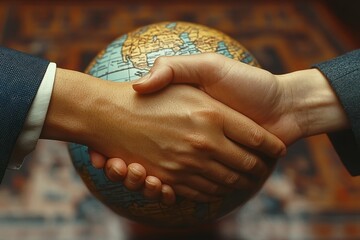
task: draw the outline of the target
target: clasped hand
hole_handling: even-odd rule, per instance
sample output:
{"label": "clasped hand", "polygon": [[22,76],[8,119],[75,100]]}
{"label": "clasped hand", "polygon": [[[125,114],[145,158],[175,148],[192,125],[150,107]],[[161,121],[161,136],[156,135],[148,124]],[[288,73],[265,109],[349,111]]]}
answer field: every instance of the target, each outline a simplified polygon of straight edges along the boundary
{"label": "clasped hand", "polygon": [[[276,157],[283,153],[284,147],[282,142],[249,119],[239,113],[217,101],[198,89],[187,86],[172,86],[156,94],[144,95],[139,95],[134,92],[130,84],[122,84],[112,83],[113,95],[108,95],[112,102],[117,102],[110,107],[104,108],[104,113],[97,115],[100,117],[112,115],[106,123],[95,130],[103,135],[92,139],[96,141],[87,144],[102,153],[107,153],[107,157],[121,157],[127,164],[136,162],[144,166],[148,174],[158,177],[162,182],[171,186],[177,194],[198,201],[209,201],[228,192],[233,188],[251,192],[270,172],[274,161],[265,162],[249,149],[255,149],[267,153],[272,157]],[[121,100],[113,101],[121,95]],[[96,139],[101,139],[100,143]]]}
{"label": "clasped hand", "polygon": [[[250,196],[260,188],[273,169],[275,161],[265,157],[277,158],[285,153],[285,146],[279,139],[251,120],[196,88],[188,86],[171,86],[155,94],[140,95],[135,93],[129,84],[113,83],[114,94],[111,98],[116,98],[121,91],[121,104],[106,109],[113,115],[103,129],[96,132],[104,132],[118,128],[118,133],[108,135],[116,138],[107,137],[106,144],[99,148],[102,143],[92,143],[95,149],[110,158],[117,157],[121,159],[110,159],[106,167],[109,178],[117,180],[125,178],[124,164],[140,163],[128,173],[133,176],[133,180],[125,179],[126,185],[135,190],[143,186],[145,170],[147,175],[156,176],[145,179],[144,195],[150,198],[158,198],[161,191],[159,183],[164,183],[163,194],[171,195],[172,188],[177,194],[196,201],[211,201],[235,189],[242,190]],[[177,71],[169,70],[169,65],[164,64],[164,58],[159,58],[149,76],[144,77],[148,83],[136,83],[133,88],[144,93],[152,92],[163,87],[166,79],[177,79],[172,74],[178,74],[186,79],[193,78],[194,71],[189,68],[182,68],[175,65],[177,58],[171,63]],[[93,164],[98,167],[105,167],[105,158],[98,154],[91,153]],[[221,74],[215,75],[203,69],[211,77],[221,79]],[[226,89],[218,89],[214,86],[221,94],[225,94]],[[114,149],[114,142],[118,147]]]}

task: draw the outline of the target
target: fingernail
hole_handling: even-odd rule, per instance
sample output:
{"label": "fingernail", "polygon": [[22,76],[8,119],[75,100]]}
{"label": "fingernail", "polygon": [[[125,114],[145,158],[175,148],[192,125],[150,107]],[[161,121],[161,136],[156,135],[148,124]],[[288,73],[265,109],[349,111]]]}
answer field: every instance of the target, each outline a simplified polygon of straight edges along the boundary
{"label": "fingernail", "polygon": [[133,85],[139,85],[144,83],[150,79],[151,73],[152,72],[148,72],[146,75],[141,78],[137,80],[133,81]]}

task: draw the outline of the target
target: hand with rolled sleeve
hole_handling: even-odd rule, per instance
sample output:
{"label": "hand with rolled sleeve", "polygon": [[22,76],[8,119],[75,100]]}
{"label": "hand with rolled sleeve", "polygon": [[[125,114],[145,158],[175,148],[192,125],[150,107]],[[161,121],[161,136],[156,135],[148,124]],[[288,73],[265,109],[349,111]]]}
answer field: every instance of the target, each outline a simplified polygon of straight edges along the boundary
{"label": "hand with rolled sleeve", "polygon": [[[25,159],[35,148],[41,133],[52,93],[56,70],[56,64],[8,48],[0,47],[0,81],[1,85],[0,92],[0,105],[1,103],[0,114],[0,182],[2,179],[6,169],[19,169]],[[110,175],[117,179],[123,179],[125,187],[132,189],[134,178],[138,182],[144,181],[145,170],[141,165],[134,163],[129,165],[129,172],[125,164],[118,161],[113,167],[121,166],[120,170],[123,175],[120,175],[111,171]],[[135,173],[133,169],[139,169]]]}
{"label": "hand with rolled sleeve", "polygon": [[[155,176],[165,184],[171,184],[179,194],[200,201],[208,201],[227,191],[232,187],[243,189],[252,189],[268,175],[275,161],[264,163],[251,149],[267,153],[272,157],[277,157],[285,153],[285,146],[280,140],[247,118],[208,96],[203,92],[188,86],[175,86],[157,94],[141,96],[134,92],[130,83],[116,83],[104,81],[79,72],[57,68],[51,98],[41,131],[40,138],[75,142],[86,145],[108,157],[121,157],[128,164],[135,164],[135,171],[125,175],[125,181],[133,172],[137,177],[141,175],[141,166],[134,163],[141,163],[147,169],[147,174]],[[24,58],[37,65],[41,65],[41,71],[33,69],[36,74],[36,84],[28,95],[27,106],[22,110],[21,119],[14,118],[9,121],[2,119],[4,125],[15,120],[17,125],[16,131],[11,130],[11,138],[8,138],[8,131],[1,129],[2,143],[7,143],[6,154],[2,155],[1,164],[6,167],[10,156],[37,91],[46,70],[48,62],[3,49],[9,58],[15,59],[15,71],[25,71],[28,66],[21,64]],[[15,88],[12,84],[13,79],[9,75],[4,82],[9,84],[9,92],[2,93],[4,106],[7,97],[18,96]],[[120,175],[127,171],[124,163],[111,174]],[[23,79],[15,84],[21,88],[30,84]],[[141,182],[146,178],[136,178]],[[254,177],[259,182],[253,182]],[[240,172],[247,172],[243,176]]]}

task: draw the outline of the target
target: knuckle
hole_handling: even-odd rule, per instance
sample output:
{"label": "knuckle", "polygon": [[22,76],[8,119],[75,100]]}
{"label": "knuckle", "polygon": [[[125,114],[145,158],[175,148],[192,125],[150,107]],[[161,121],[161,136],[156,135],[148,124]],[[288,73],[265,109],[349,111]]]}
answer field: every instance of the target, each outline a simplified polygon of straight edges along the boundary
{"label": "knuckle", "polygon": [[175,172],[179,171],[184,167],[177,161],[173,161],[169,160],[171,161],[164,161],[160,163],[159,164],[164,171],[169,172]]}
{"label": "knuckle", "polygon": [[204,118],[206,118],[207,121],[213,124],[217,124],[221,122],[223,122],[223,115],[218,111],[214,108],[210,108],[212,109],[207,109],[206,111],[202,112],[201,113]]}
{"label": "knuckle", "polygon": [[259,129],[253,129],[250,135],[250,138],[249,138],[251,146],[256,147],[258,147],[262,146],[265,141],[265,135],[264,131],[263,131]]}
{"label": "knuckle", "polygon": [[211,151],[213,148],[212,143],[204,136],[198,136],[193,138],[191,144],[194,149],[196,149],[206,151]]}
{"label": "knuckle", "polygon": [[154,62],[154,65],[162,65],[167,63],[168,61],[168,57],[164,56],[160,56],[156,58]]}
{"label": "knuckle", "polygon": [[223,121],[222,116],[212,108],[210,108],[197,111],[191,112],[189,117],[193,125],[192,131],[185,137],[187,141],[193,149],[211,151],[215,149],[216,147],[214,136],[209,129],[216,129],[215,127],[221,126],[221,122]]}
{"label": "knuckle", "polygon": [[179,174],[187,172],[201,172],[203,167],[197,158],[192,156],[188,156],[190,157],[181,158],[179,161],[178,166],[179,166],[177,170],[179,173]]}
{"label": "knuckle", "polygon": [[212,52],[206,52],[208,53],[204,53],[203,56],[206,61],[206,63],[212,65],[214,63],[218,62],[219,56],[219,54]]}
{"label": "knuckle", "polygon": [[255,170],[259,164],[258,165],[259,161],[258,157],[248,154],[247,153],[243,159],[243,167],[245,171],[251,172]]}
{"label": "knuckle", "polygon": [[223,62],[218,63],[220,59],[225,58],[223,55],[216,53],[212,52],[202,53],[201,55],[203,58],[202,62],[206,67],[203,68],[204,70],[203,74],[209,75],[208,74],[212,75],[213,74],[218,75],[221,68],[222,70],[223,68]]}
{"label": "knuckle", "polygon": [[234,185],[239,181],[240,177],[238,174],[234,173],[231,173],[226,175],[224,180],[225,184],[230,185]]}
{"label": "knuckle", "polygon": [[209,194],[213,195],[217,195],[223,191],[220,190],[220,186],[218,185],[211,185],[213,186],[209,186],[208,191]]}
{"label": "knuckle", "polygon": [[194,123],[198,124],[205,123],[211,123],[209,124],[217,123],[217,121],[222,120],[222,116],[213,106],[209,105],[210,106],[203,106],[203,108],[202,109],[190,112],[190,117]]}
{"label": "knuckle", "polygon": [[198,150],[205,151],[209,151],[213,149],[212,143],[211,142],[208,137],[207,137],[201,133],[194,133],[196,132],[189,134],[186,139],[186,140],[190,145],[193,149]]}
{"label": "knuckle", "polygon": [[256,156],[248,156],[248,158],[247,159],[243,161],[243,165],[244,171],[248,172],[251,176],[255,177],[255,179],[260,179],[265,178],[269,175],[270,175],[272,167],[274,164],[268,166],[260,157]]}

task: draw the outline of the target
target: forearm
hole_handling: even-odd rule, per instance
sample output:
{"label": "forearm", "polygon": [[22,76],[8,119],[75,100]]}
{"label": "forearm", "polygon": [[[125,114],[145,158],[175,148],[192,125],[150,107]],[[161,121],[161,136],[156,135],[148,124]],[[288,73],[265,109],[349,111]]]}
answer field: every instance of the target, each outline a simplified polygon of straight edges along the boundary
{"label": "forearm", "polygon": [[309,69],[278,76],[280,82],[284,88],[284,103],[289,104],[284,108],[292,112],[303,135],[302,137],[306,137],[323,133],[327,133],[349,128],[349,122],[342,106],[334,91],[325,76],[318,69]]}

